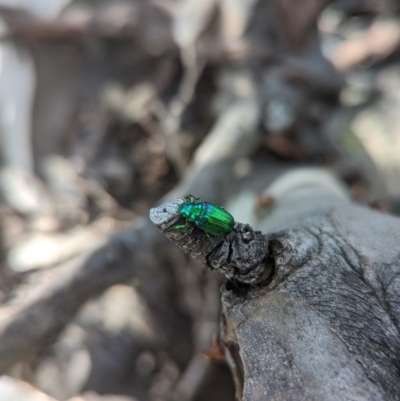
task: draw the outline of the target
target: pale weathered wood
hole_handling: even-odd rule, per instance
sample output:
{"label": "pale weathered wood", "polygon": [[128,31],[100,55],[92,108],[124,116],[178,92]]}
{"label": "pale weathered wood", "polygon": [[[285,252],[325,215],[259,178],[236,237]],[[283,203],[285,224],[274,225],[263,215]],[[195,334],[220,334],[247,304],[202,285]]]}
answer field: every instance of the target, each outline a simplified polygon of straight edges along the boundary
{"label": "pale weathered wood", "polygon": [[223,291],[225,344],[233,359],[240,360],[243,365],[244,382],[243,401],[268,400],[286,401],[309,400],[400,400],[400,220],[351,203],[333,191],[329,191],[321,182],[318,195],[318,184],[313,190],[303,191],[308,185],[294,184],[280,194],[276,209],[263,224],[275,228],[268,233],[270,257],[272,261],[274,272],[269,283],[240,293],[231,286],[226,286]]}
{"label": "pale weathered wood", "polygon": [[200,261],[207,268],[219,271],[229,278],[222,291],[223,317],[222,321],[223,333],[222,338],[237,387],[237,397],[246,401],[291,401],[400,400],[400,220],[354,204],[348,198],[345,190],[334,177],[320,170],[306,170],[290,173],[273,184],[264,195],[275,196],[275,208],[258,228],[269,227],[265,235],[238,221],[229,236],[210,239],[200,228],[188,225],[186,229],[175,228],[185,219],[179,213],[179,207],[187,198],[174,199],[151,211],[150,216],[154,224],[183,250]]}

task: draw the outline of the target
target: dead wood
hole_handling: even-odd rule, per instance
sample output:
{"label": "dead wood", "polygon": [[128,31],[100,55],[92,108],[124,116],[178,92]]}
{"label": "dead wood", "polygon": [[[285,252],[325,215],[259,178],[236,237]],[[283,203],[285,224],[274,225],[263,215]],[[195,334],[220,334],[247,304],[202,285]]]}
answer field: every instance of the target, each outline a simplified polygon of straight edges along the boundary
{"label": "dead wood", "polygon": [[[259,197],[266,185],[291,163],[324,165],[345,176],[359,200],[365,200],[370,189],[382,197],[383,181],[351,130],[380,153],[394,177],[398,163],[383,152],[378,138],[389,137],[368,110],[363,124],[352,126],[351,118],[375,98],[379,87],[391,94],[392,113],[388,120],[396,132],[398,70],[387,71],[381,66],[398,56],[399,36],[395,17],[381,18],[376,14],[396,8],[387,1],[378,6],[375,1],[277,0],[100,1],[70,1],[61,14],[44,17],[0,6],[0,15],[6,24],[1,34],[5,45],[21,55],[32,53],[37,84],[33,121],[26,154],[12,131],[4,130],[3,137],[14,141],[1,149],[6,162],[14,151],[45,180],[44,188],[29,189],[36,180],[16,180],[15,171],[7,182],[11,191],[2,195],[13,211],[4,213],[0,203],[1,227],[0,300],[7,303],[0,308],[0,371],[30,382],[57,399],[104,399],[91,392],[122,394],[141,401],[228,400],[234,398],[226,364],[205,359],[202,352],[220,361],[223,357],[233,373],[238,400],[397,400],[399,392],[398,225],[393,219],[352,205],[344,189],[325,174],[305,183],[301,174],[277,182]],[[227,208],[240,221],[226,238],[209,238],[199,229],[189,232],[174,230],[177,207],[189,193]],[[145,219],[137,219],[130,228],[108,237],[120,222],[144,213],[160,197],[165,201],[178,196],[151,216],[164,233],[208,268],[224,273],[229,279],[222,289],[223,315],[221,320],[219,287],[224,277],[196,267]],[[24,87],[29,110],[33,107],[32,85],[13,85]],[[149,325],[140,335],[130,324],[133,319]],[[360,17],[363,27],[350,15],[369,13],[370,17]],[[224,329],[220,341],[214,340],[221,322]],[[114,225],[97,226],[110,215]],[[18,104],[15,122],[21,121]],[[257,195],[257,216],[252,213]]]}
{"label": "dead wood", "polygon": [[237,223],[232,233],[226,238],[215,238],[216,246],[211,246],[205,234],[199,228],[185,237],[174,228],[179,216],[176,209],[184,199],[166,203],[151,212],[151,219],[167,236],[209,268],[223,272],[230,279],[222,290],[224,339],[228,360],[236,377],[238,398],[248,401],[273,399],[278,400],[400,400],[400,306],[399,302],[400,258],[400,223],[398,219],[351,204],[336,182],[323,174],[316,179],[294,173],[298,180],[275,183],[276,206],[262,226],[270,228],[262,243],[260,233],[248,228],[243,232],[243,224]]}
{"label": "dead wood", "polygon": [[227,347],[235,353],[239,350],[244,372],[243,400],[264,400],[266,396],[279,400],[323,399],[328,400],[398,400],[400,377],[399,285],[400,226],[398,219],[331,198],[300,199],[297,204],[300,215],[291,214],[290,218],[284,218],[285,212],[297,207],[295,202],[281,206],[281,224],[276,225],[273,233],[268,235],[270,242],[270,254],[275,270],[270,283],[241,294],[226,286],[223,295],[223,302],[226,319],[225,336]]}

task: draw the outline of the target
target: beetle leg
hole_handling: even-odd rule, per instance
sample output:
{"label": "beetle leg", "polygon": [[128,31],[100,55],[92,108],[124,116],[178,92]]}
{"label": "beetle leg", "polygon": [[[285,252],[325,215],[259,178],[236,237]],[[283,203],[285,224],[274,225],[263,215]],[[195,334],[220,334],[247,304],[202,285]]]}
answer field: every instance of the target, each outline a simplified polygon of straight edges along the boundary
{"label": "beetle leg", "polygon": [[187,225],[188,224],[182,224],[180,225],[176,225],[174,228],[178,230],[185,228]]}
{"label": "beetle leg", "polygon": [[[179,241],[183,239],[189,235],[194,231],[194,227],[193,227],[189,229],[184,235],[179,238]],[[213,247],[217,246],[216,245],[209,234],[205,232],[204,232],[209,240]],[[181,224],[183,225],[178,225],[174,227],[174,228],[178,230],[183,229],[187,227],[187,224]]]}
{"label": "beetle leg", "polygon": [[[188,222],[184,223],[186,224],[177,225],[174,227],[176,230],[180,230],[188,227]],[[186,237],[186,236],[191,234],[193,232],[194,228],[195,227],[191,227],[180,239],[182,239]]]}
{"label": "beetle leg", "polygon": [[[185,234],[179,238],[179,240],[181,240],[185,238],[186,236],[190,235],[194,231],[194,227],[193,227],[188,231]],[[208,239],[214,248],[216,245],[209,234],[205,232],[204,232],[206,235]]]}
{"label": "beetle leg", "polygon": [[214,248],[216,245],[211,238],[211,236],[207,233],[205,233],[207,237],[211,243]]}
{"label": "beetle leg", "polygon": [[183,239],[192,233],[194,229],[194,227],[193,227],[188,231],[184,234],[184,235],[179,238],[179,241]]}

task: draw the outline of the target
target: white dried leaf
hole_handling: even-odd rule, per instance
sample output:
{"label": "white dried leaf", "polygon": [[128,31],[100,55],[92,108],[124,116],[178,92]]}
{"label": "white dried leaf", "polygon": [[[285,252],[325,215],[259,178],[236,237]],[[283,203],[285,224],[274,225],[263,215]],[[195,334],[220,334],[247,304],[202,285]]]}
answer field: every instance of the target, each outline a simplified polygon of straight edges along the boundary
{"label": "white dried leaf", "polygon": [[0,138],[5,164],[10,166],[31,169],[33,165],[31,143],[31,125],[33,100],[36,82],[36,74],[32,58],[29,52],[25,49],[18,47],[11,43],[4,41],[0,42]]}
{"label": "white dried leaf", "polygon": [[49,396],[33,387],[27,383],[17,379],[7,376],[0,376],[0,400],[3,401],[56,401],[53,397]]}
{"label": "white dried leaf", "polygon": [[185,0],[177,10],[177,12],[173,22],[173,36],[178,45],[182,48],[186,48],[194,44],[197,39],[206,28],[210,21],[213,12],[216,6],[217,0]]}
{"label": "white dried leaf", "polygon": [[24,10],[28,11],[34,15],[43,18],[52,18],[57,17],[64,7],[72,1],[70,0],[12,0],[0,0],[0,6],[4,6],[12,8],[24,9]]}
{"label": "white dried leaf", "polygon": [[242,38],[257,1],[255,0],[219,0],[221,12],[221,31],[222,37],[226,45],[230,47],[234,46]]}

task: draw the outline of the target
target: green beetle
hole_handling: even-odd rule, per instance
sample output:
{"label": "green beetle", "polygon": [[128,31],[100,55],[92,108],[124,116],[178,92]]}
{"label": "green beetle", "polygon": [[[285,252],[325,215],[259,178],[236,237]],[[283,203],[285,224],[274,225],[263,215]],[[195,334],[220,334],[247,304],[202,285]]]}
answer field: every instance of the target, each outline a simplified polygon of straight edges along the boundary
{"label": "green beetle", "polygon": [[[185,218],[187,222],[193,223],[200,229],[206,233],[208,237],[211,236],[226,236],[233,230],[235,222],[232,215],[222,208],[207,202],[203,202],[202,198],[196,198],[192,195],[188,195],[185,202],[179,206],[178,213]],[[186,225],[179,225],[174,227],[179,230],[187,226]],[[185,236],[191,233],[193,230],[192,228]]]}

